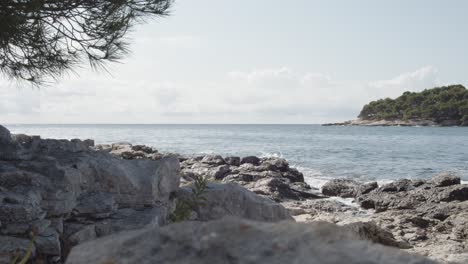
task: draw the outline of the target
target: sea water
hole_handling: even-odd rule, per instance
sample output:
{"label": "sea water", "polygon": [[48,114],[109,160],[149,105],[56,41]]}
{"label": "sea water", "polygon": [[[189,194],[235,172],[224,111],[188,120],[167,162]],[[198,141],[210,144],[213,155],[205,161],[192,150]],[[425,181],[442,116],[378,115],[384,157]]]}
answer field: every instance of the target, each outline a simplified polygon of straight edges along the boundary
{"label": "sea water", "polygon": [[263,156],[277,156],[287,159],[291,166],[298,168],[305,175],[307,183],[318,187],[331,178],[349,178],[364,182],[375,180],[381,182],[391,181],[402,178],[425,179],[442,172],[450,172],[460,176],[464,181],[468,180],[468,128],[458,127],[350,127],[338,126],[326,127],[318,125],[15,125],[5,125],[13,133],[22,133],[30,135],[39,135],[43,138],[83,139],[92,138],[98,144],[121,142],[150,145],[163,152],[174,152],[184,154],[214,154],[242,156],[252,155]]}

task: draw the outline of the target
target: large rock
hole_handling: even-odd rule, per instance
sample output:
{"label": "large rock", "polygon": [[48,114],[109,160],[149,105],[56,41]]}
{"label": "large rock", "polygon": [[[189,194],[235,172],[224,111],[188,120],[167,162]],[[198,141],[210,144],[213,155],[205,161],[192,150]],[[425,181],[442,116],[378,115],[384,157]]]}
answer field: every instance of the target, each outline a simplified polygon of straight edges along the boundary
{"label": "large rock", "polygon": [[431,179],[430,183],[433,184],[438,187],[442,187],[454,185],[457,185],[461,183],[461,181],[460,177],[456,176],[447,173],[444,173],[437,175]]}
{"label": "large rock", "polygon": [[118,234],[80,245],[73,249],[67,261],[68,264],[108,263],[194,263],[266,263],[271,264],[278,263],[310,263],[333,264],[350,263],[386,264],[411,263],[415,264],[436,263],[422,257],[406,253],[399,250],[375,244],[362,240],[352,232],[332,224],[322,223],[299,224],[294,222],[264,223],[235,219],[224,219],[216,221],[206,222],[187,222],[154,229],[146,229]]}
{"label": "large rock", "polygon": [[[157,161],[148,159],[138,159],[126,160],[103,151],[92,150],[93,141],[42,139],[38,136],[16,135],[12,137],[4,127],[0,127],[0,234],[17,241],[28,240],[30,234],[33,230],[37,235],[35,252],[42,257],[47,258],[60,259],[62,252],[66,252],[70,246],[91,239],[123,230],[141,228],[152,223],[157,225],[165,223],[169,209],[172,204],[170,196],[179,188],[180,178],[180,165],[178,159],[174,157],[161,158]],[[154,152],[154,151],[141,146],[131,147],[131,151]],[[125,215],[119,208],[127,208],[132,211],[131,215]],[[128,145],[115,145],[114,149],[126,149]]]}
{"label": "large rock", "polygon": [[0,160],[12,160],[17,158],[16,151],[16,145],[12,138],[10,131],[4,127],[0,125]]}
{"label": "large rock", "polygon": [[[237,184],[232,183],[224,184],[215,184],[213,183],[208,185],[208,187],[203,195],[206,199],[200,207],[195,209],[198,216],[198,220],[205,221],[223,218],[226,216],[234,216],[254,220],[271,222],[285,220],[292,220],[292,218],[283,206],[267,198],[261,197]],[[191,193],[190,189],[184,187],[179,193],[180,199],[186,199]]]}
{"label": "large rock", "polygon": [[337,196],[345,198],[355,197],[358,191],[358,184],[356,181],[348,179],[333,179],[322,186],[322,192],[324,195],[331,196]]}

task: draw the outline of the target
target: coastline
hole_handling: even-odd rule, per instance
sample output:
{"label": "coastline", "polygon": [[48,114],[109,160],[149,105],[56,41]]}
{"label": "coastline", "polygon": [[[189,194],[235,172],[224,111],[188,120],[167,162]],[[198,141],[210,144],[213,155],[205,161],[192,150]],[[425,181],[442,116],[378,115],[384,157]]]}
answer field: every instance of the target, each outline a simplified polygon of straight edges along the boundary
{"label": "coastline", "polygon": [[447,120],[440,123],[435,122],[431,120],[369,120],[357,119],[355,120],[351,120],[342,122],[334,123],[326,123],[321,126],[396,126],[419,127],[464,127],[468,126],[468,124],[462,124],[455,120]]}
{"label": "coastline", "polygon": [[[464,238],[468,229],[468,185],[462,183],[459,177],[448,174],[435,175],[431,180],[415,180],[401,179],[387,183],[368,182],[362,183],[347,179],[336,179],[326,182],[320,189],[306,184],[303,173],[289,165],[288,161],[279,157],[201,155],[191,156],[160,152],[150,146],[121,143],[94,146],[94,140],[57,140],[19,134],[13,135],[6,129],[0,126],[0,197],[0,220],[1,242],[8,246],[6,253],[14,249],[25,251],[29,243],[28,230],[37,232],[35,253],[41,258],[51,259],[61,264],[72,250],[67,263],[84,263],[82,258],[93,254],[99,259],[109,248],[125,250],[119,242],[121,231],[126,231],[138,238],[134,240],[152,244],[158,240],[140,237],[149,225],[171,233],[176,241],[180,240],[185,226],[192,228],[202,226],[204,232],[217,232],[222,235],[226,227],[245,226],[255,231],[266,223],[272,223],[264,230],[298,230],[294,232],[275,233],[276,238],[288,241],[298,234],[303,234],[307,227],[317,227],[316,232],[326,232],[326,241],[343,241],[351,248],[366,242],[366,250],[373,252],[383,245],[389,250],[389,259],[401,255],[419,260],[423,263],[433,263],[419,255],[444,263],[466,263],[468,256],[464,250],[466,242]],[[188,207],[188,218],[178,223],[170,220],[178,205],[193,195],[194,187],[201,176],[209,181],[203,193],[205,198],[202,204]],[[250,237],[240,239],[242,245],[264,243],[272,239],[272,233],[261,241],[255,233]],[[377,260],[367,253],[353,257],[367,263],[382,263],[383,255],[378,255]],[[327,247],[342,253],[348,249],[327,243]],[[101,246],[100,241],[112,235],[112,241]],[[226,234],[231,240],[241,234],[235,233]],[[301,238],[306,245],[311,238]],[[322,222],[328,222],[327,227],[320,226]],[[152,231],[152,238],[160,231]],[[225,220],[234,216],[238,220]],[[226,237],[219,237],[220,241],[226,241]],[[342,234],[337,239],[334,234]],[[412,262],[408,260],[395,263]],[[168,244],[158,245],[165,248]]]}

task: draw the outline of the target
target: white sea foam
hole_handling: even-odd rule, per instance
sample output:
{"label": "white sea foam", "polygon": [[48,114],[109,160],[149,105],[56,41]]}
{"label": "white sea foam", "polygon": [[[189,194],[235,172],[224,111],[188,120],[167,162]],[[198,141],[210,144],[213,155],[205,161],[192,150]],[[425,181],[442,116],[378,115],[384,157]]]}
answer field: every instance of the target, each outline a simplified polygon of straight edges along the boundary
{"label": "white sea foam", "polygon": [[268,152],[260,151],[261,155],[259,156],[262,158],[283,158],[283,154],[280,152]]}

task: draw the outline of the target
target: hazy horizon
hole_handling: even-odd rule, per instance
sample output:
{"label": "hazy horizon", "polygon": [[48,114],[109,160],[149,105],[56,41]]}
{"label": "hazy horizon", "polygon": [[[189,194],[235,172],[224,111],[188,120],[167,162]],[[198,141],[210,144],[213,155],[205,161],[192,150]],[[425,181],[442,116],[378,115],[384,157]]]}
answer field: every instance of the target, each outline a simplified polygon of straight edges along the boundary
{"label": "hazy horizon", "polygon": [[381,2],[366,0],[349,2],[335,1],[311,1],[301,0],[286,4],[282,1],[254,1],[178,0],[173,7],[171,16],[150,21],[135,28],[130,37],[132,54],[120,64],[109,64],[109,73],[92,71],[85,66],[56,83],[41,88],[19,87],[2,77],[0,81],[0,122],[14,124],[264,124],[317,124],[355,119],[364,104],[375,99],[398,96],[405,91],[416,91],[448,84],[468,84],[465,71],[468,67],[466,47],[468,43],[468,19],[463,13],[468,7],[468,1],[403,1]]}

